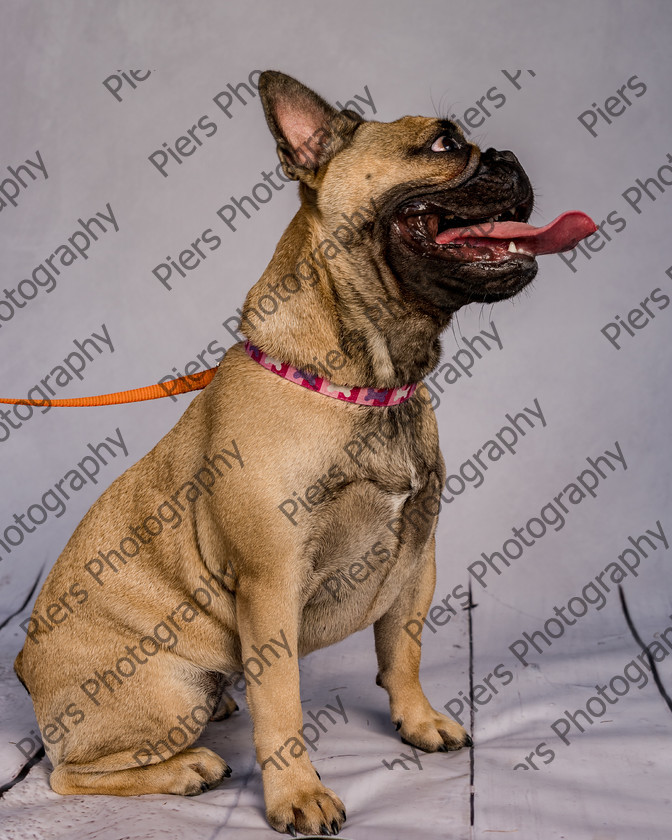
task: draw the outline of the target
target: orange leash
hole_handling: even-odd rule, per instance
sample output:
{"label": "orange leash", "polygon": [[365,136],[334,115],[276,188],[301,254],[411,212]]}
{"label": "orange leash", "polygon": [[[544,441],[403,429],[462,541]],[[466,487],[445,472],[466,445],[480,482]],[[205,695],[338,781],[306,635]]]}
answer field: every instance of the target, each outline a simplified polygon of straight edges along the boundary
{"label": "orange leash", "polygon": [[80,407],[112,405],[150,400],[203,389],[213,380],[217,367],[188,376],[184,376],[170,382],[171,391],[157,384],[120,392],[81,398],[46,400],[33,400],[10,398],[0,398],[0,403],[40,406],[48,405],[58,407]]}

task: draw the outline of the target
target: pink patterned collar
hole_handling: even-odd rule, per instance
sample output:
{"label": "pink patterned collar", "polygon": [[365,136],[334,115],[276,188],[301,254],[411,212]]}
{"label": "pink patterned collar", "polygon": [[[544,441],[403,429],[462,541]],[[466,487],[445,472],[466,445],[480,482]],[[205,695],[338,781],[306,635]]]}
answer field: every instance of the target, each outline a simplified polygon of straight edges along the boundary
{"label": "pink patterned collar", "polygon": [[255,346],[248,340],[245,344],[245,350],[250,357],[268,370],[296,384],[329,397],[355,404],[369,406],[386,407],[400,404],[411,398],[415,392],[418,384],[410,384],[399,388],[383,389],[376,389],[368,387],[351,387],[332,384],[326,379],[309,372],[303,371],[268,355]]}

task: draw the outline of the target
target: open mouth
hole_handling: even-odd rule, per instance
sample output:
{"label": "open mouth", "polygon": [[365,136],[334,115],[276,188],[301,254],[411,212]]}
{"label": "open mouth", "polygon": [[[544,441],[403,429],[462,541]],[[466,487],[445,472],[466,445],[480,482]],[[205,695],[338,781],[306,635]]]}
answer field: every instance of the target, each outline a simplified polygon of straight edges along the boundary
{"label": "open mouth", "polygon": [[408,244],[439,257],[474,263],[505,263],[513,260],[533,262],[537,255],[556,253],[572,249],[577,243],[598,229],[590,217],[579,211],[567,211],[542,228],[525,223],[529,213],[529,207],[523,204],[506,207],[487,217],[469,219],[451,215],[441,208],[423,203],[407,206],[397,219],[400,232]]}

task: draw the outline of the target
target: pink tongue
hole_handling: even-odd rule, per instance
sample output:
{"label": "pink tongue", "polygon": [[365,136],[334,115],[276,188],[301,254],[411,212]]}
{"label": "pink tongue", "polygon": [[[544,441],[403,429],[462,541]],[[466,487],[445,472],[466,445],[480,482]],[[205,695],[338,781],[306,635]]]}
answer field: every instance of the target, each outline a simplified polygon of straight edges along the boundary
{"label": "pink tongue", "polygon": [[596,231],[597,227],[590,217],[579,211],[569,211],[560,215],[553,221],[543,227],[536,227],[525,223],[509,221],[505,222],[488,222],[463,228],[450,228],[437,235],[435,242],[440,245],[458,242],[463,244],[486,245],[487,243],[471,243],[463,240],[476,240],[489,239],[514,241],[518,249],[534,255],[557,253],[574,248],[578,242]]}

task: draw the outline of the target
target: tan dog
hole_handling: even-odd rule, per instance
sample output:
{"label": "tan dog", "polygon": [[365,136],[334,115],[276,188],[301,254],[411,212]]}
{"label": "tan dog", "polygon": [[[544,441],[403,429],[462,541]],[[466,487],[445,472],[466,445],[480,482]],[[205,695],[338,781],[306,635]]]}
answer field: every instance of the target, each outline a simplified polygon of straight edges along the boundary
{"label": "tan dog", "polygon": [[[522,225],[532,208],[532,188],[511,152],[479,152],[450,121],[409,116],[392,123],[366,122],[350,111],[337,112],[310,90],[281,73],[265,72],[258,88],[286,175],[299,180],[302,206],[285,232],[265,273],[246,297],[242,331],[273,360],[328,379],[344,399],[332,399],[264,369],[239,343],[227,352],[212,383],[190,405],[174,428],[145,456],[109,487],[82,520],[42,587],[15,669],[30,692],[52,770],[50,786],[61,794],[195,794],[219,784],[231,771],[210,749],[191,747],[210,717],[227,717],[236,705],[224,690],[252,657],[267,655],[263,676],[249,679],[247,694],[270,825],[281,832],[337,833],[346,817],[341,800],[321,782],[304,749],[286,747],[302,728],[298,658],[373,624],[379,669],[377,681],[389,694],[391,716],[404,740],[425,751],[453,750],[472,743],[464,728],[432,708],[419,684],[420,647],[403,626],[429,610],[435,585],[434,533],[444,475],[435,418],[422,384],[408,401],[383,407],[346,401],[352,386],[386,391],[419,382],[439,363],[439,335],[456,309],[472,301],[493,301],[514,295],[536,275],[535,255],[548,248],[548,230]],[[364,558],[370,570],[355,586],[335,586],[334,581]],[[571,247],[565,222],[553,246]]]}

